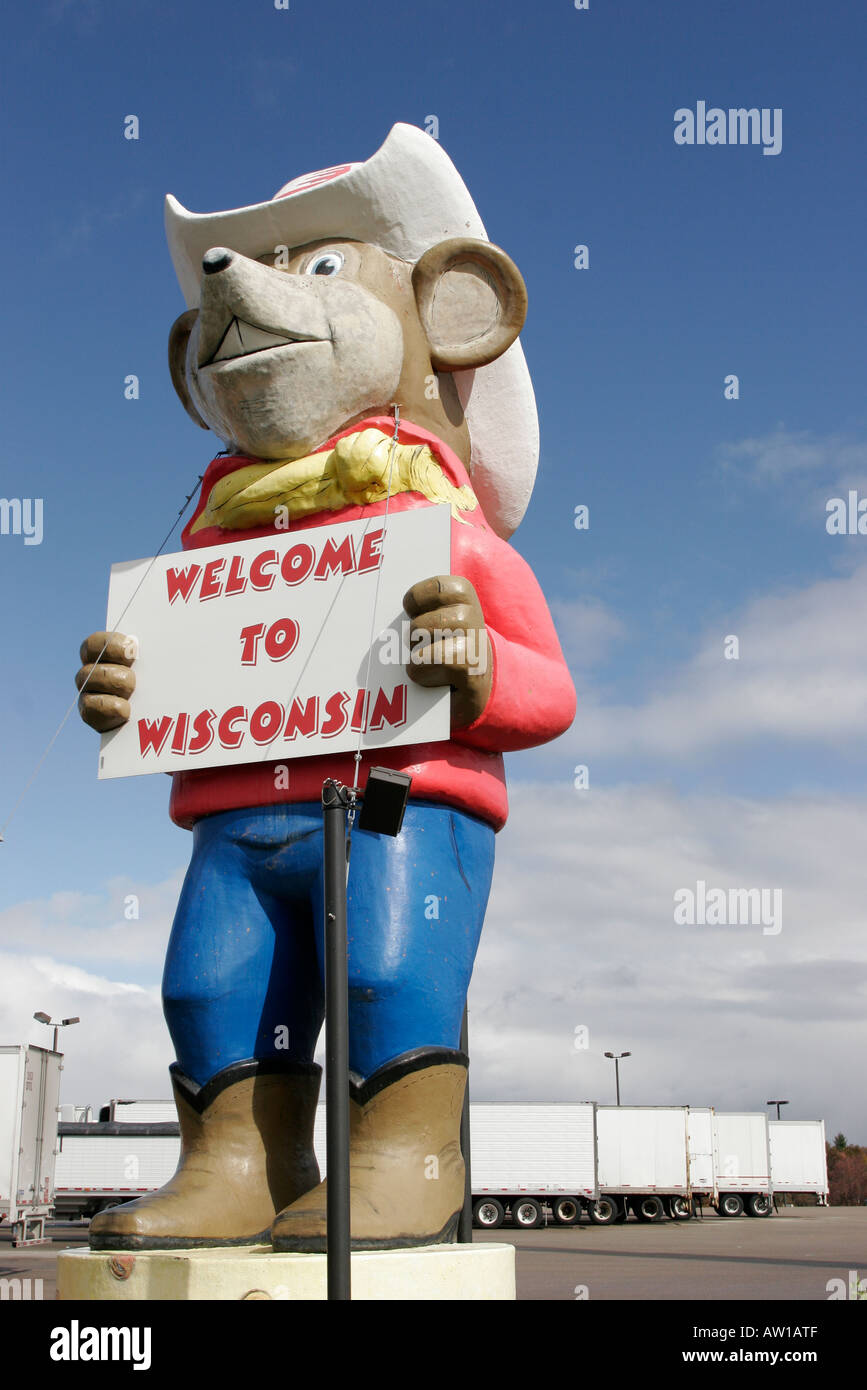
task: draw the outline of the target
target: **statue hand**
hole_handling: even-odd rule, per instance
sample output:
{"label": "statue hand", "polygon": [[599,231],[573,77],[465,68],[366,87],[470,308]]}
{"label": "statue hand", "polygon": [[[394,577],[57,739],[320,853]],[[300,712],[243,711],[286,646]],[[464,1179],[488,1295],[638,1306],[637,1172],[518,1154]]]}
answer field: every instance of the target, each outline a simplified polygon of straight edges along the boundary
{"label": "statue hand", "polygon": [[131,667],[138,653],[136,639],[117,632],[98,631],[87,637],[81,645],[80,658],[83,664],[74,679],[79,690],[87,683],[78,705],[80,716],[84,722],[102,734],[126,723],[130,716],[129,697],[135,688],[136,680]]}
{"label": "statue hand", "polygon": [[452,687],[452,727],[463,728],[474,722],[482,714],[490,695],[493,675],[491,646],[479,600],[473,585],[463,576],[447,575],[428,578],[413,585],[403,599],[404,608],[411,618],[411,655],[407,672],[416,683],[429,688],[447,685]]}

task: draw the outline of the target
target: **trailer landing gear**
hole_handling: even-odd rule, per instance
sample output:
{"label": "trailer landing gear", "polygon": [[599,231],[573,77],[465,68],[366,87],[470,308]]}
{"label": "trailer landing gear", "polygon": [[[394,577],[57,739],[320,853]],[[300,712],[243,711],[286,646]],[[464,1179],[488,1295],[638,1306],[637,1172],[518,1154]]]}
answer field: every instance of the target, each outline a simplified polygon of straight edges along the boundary
{"label": "trailer landing gear", "polygon": [[45,1235],[45,1215],[23,1215],[12,1224],[12,1243],[15,1247],[45,1244],[51,1244],[51,1239]]}

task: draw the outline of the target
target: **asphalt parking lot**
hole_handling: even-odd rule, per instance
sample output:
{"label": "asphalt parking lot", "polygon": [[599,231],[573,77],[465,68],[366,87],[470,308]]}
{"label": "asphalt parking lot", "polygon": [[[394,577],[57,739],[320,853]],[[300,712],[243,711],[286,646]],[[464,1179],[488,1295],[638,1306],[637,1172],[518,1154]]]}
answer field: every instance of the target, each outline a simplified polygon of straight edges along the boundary
{"label": "asphalt parking lot", "polygon": [[[682,1300],[828,1301],[832,1293],[849,1292],[856,1280],[867,1280],[867,1208],[827,1208],[789,1207],[764,1220],[722,1219],[709,1212],[702,1220],[598,1227],[585,1223],[572,1227],[549,1226],[522,1232],[506,1226],[494,1232],[475,1231],[474,1240],[508,1242],[517,1248],[518,1300],[571,1301],[577,1299],[651,1301]],[[55,1299],[57,1254],[63,1249],[86,1244],[86,1225],[60,1222],[50,1228],[51,1245],[13,1249],[8,1231],[0,1231],[0,1280],[19,1279],[23,1296],[32,1298]]]}
{"label": "asphalt parking lot", "polygon": [[476,1240],[507,1240],[517,1248],[518,1296],[520,1300],[701,1300],[829,1300],[830,1281],[842,1279],[848,1289],[850,1269],[861,1279],[867,1277],[867,1208],[784,1207],[766,1219],[722,1219],[709,1211],[702,1219],[597,1227],[584,1222],[575,1227],[550,1227],[518,1232],[504,1226],[496,1232],[474,1232]]}

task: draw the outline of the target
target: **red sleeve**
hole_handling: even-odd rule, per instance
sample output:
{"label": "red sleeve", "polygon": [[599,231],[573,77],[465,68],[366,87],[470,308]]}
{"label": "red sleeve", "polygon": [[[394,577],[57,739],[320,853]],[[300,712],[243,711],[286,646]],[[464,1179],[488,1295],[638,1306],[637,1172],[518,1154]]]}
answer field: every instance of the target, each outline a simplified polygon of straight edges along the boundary
{"label": "red sleeve", "polygon": [[527,563],[513,548],[486,529],[452,521],[452,572],[471,581],[478,594],[493,652],[493,684],[484,713],[470,726],[452,732],[453,741],[493,752],[506,752],[537,746],[561,735],[572,723],[576,708],[576,694],[542,590]]}

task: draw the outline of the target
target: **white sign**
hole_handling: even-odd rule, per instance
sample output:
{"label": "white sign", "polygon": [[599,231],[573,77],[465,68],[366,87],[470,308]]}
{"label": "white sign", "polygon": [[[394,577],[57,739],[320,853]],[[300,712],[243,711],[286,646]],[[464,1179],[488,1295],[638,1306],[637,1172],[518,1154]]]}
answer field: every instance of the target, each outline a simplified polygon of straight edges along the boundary
{"label": "white sign", "polygon": [[445,740],[450,735],[450,690],[420,688],[406,673],[408,619],[402,607],[403,594],[421,579],[450,572],[450,507],[439,505],[398,512],[385,519],[380,516],[115,565],[111,571],[107,627],[135,637],[138,644],[130,721],[102,737],[98,776],[106,778],[345,752],[363,749]]}

